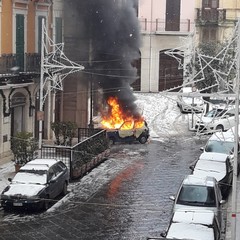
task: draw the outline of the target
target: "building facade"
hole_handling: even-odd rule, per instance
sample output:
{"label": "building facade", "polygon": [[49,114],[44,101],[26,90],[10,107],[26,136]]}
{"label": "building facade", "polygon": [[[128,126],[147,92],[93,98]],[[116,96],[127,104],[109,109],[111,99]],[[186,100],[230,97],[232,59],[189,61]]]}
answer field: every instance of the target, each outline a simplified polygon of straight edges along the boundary
{"label": "building facade", "polygon": [[[41,48],[41,36],[42,20],[44,17],[51,35],[52,27],[52,5],[50,0],[2,0],[0,3],[0,32],[1,36],[0,49],[0,131],[0,157],[11,155],[11,144],[10,140],[19,132],[25,131],[32,132],[34,137],[38,138],[38,125],[37,116],[39,97],[40,56]],[[47,126],[50,120],[45,123],[44,130],[46,136],[47,133]],[[50,106],[46,104],[46,110]],[[49,119],[46,115],[44,120]]]}
{"label": "building facade", "polygon": [[199,42],[207,42],[212,41],[219,42],[223,42],[230,38],[236,25],[237,20],[240,16],[240,0],[196,0],[196,8],[195,12],[196,26],[196,32],[197,38]]}
{"label": "building facade", "polygon": [[183,69],[179,69],[179,64],[177,60],[165,54],[166,51],[173,50],[182,46],[185,45],[186,38],[192,35],[194,31],[194,15],[195,5],[194,1],[184,0],[139,0],[138,9],[138,16],[140,23],[142,38],[142,46],[140,50],[141,54],[141,69],[139,86],[139,90],[145,92],[156,92],[165,90],[179,86],[183,83]]}

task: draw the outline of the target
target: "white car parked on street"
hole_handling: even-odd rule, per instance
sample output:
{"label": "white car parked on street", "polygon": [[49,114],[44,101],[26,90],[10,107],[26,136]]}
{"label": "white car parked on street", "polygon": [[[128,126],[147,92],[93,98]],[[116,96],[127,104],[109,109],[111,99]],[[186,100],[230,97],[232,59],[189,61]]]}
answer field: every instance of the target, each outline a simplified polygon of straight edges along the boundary
{"label": "white car parked on street", "polygon": [[225,131],[231,128],[235,125],[235,110],[234,106],[229,106],[223,105],[225,106],[219,106],[214,108],[205,114],[201,119],[197,120],[195,127],[195,130],[202,132],[206,132]]}
{"label": "white car parked on street", "polygon": [[190,169],[192,169],[192,174],[197,177],[210,176],[214,177],[218,181],[222,194],[223,198],[227,198],[229,194],[229,192],[232,186],[233,174],[233,167],[230,158],[229,154],[210,152],[205,152],[201,154],[199,158],[194,165],[190,166]]}
{"label": "white car parked on street", "polygon": [[222,223],[222,204],[226,203],[222,198],[221,190],[217,181],[214,177],[187,175],[182,182],[176,195],[177,196],[170,196],[170,199],[174,201],[173,212],[180,210],[186,211],[189,210],[197,210],[201,211],[210,210],[214,212],[217,217],[221,226]]}
{"label": "white car parked on street", "polygon": [[217,219],[213,212],[209,210],[200,211],[196,210],[195,211],[191,210],[185,211],[179,210],[174,213],[168,228],[165,232],[161,233],[161,237],[166,237],[166,239],[176,239],[207,240],[221,240],[221,229]]}
{"label": "white car parked on street", "polygon": [[[234,165],[234,154],[235,138],[234,134],[232,131],[228,130],[227,132],[217,132],[212,135],[208,140],[205,146],[200,149],[204,152],[203,153],[207,152],[208,153],[217,153],[228,154],[230,158],[232,165]],[[238,153],[238,160],[237,158],[238,164],[238,175],[240,171],[240,146],[239,144]]]}

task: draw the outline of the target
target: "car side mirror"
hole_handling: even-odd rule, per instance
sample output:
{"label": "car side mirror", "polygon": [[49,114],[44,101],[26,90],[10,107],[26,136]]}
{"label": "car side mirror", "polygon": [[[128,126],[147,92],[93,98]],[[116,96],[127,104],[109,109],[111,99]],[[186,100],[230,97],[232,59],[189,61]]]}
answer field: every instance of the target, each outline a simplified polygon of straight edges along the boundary
{"label": "car side mirror", "polygon": [[194,171],[194,167],[195,166],[191,165],[189,167],[190,170]]}
{"label": "car side mirror", "polygon": [[203,151],[204,151],[204,147],[201,147],[200,150]]}
{"label": "car side mirror", "polygon": [[11,182],[12,182],[12,178],[8,178],[8,181]]}
{"label": "car side mirror", "polygon": [[220,203],[221,205],[226,203],[226,201],[225,200],[221,200]]}
{"label": "car side mirror", "polygon": [[165,238],[167,235],[167,231],[164,231],[160,233],[160,236]]}
{"label": "car side mirror", "polygon": [[56,180],[55,179],[51,179],[50,181],[49,179],[49,184],[52,184],[56,182]]}
{"label": "car side mirror", "polygon": [[175,196],[171,195],[169,198],[170,200],[175,201]]}

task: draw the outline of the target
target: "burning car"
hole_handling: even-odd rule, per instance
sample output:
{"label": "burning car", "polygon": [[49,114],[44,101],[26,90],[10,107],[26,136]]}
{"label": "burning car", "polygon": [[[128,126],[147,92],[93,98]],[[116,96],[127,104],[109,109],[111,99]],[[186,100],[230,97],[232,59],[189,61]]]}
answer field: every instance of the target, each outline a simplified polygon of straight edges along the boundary
{"label": "burning car", "polygon": [[110,97],[107,102],[108,106],[108,113],[102,116],[101,127],[107,130],[107,135],[110,141],[110,144],[114,144],[116,142],[123,142],[127,143],[131,142],[138,141],[143,144],[146,143],[149,137],[149,129],[146,122],[142,116],[138,114],[134,116],[128,113],[124,113],[124,112],[119,102],[117,97]]}
{"label": "burning car", "polygon": [[149,137],[149,129],[146,122],[144,121],[141,127],[138,127],[137,124],[132,128],[126,128],[127,125],[128,127],[130,123],[125,121],[119,129],[111,129],[107,130],[107,135],[109,139],[110,143],[110,144],[114,144],[116,142],[131,142],[138,141],[142,144],[146,143]]}

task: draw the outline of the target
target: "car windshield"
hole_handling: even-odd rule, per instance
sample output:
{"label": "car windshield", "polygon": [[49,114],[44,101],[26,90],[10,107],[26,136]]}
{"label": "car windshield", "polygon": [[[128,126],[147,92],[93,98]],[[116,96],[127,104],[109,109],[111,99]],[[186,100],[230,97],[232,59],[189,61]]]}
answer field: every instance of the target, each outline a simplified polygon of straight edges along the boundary
{"label": "car windshield", "polygon": [[209,140],[207,146],[206,144],[205,151],[208,152],[212,152],[228,154],[233,154],[234,148],[234,142],[217,141],[215,140]]}
{"label": "car windshield", "polygon": [[31,184],[46,184],[47,182],[47,171],[45,170],[20,170],[15,176],[12,181],[14,183]]}
{"label": "car windshield", "polygon": [[216,200],[213,187],[202,186],[196,185],[183,185],[180,191],[180,193],[177,200],[177,204],[187,205],[192,206],[200,206],[215,207],[216,205]]}
{"label": "car windshield", "polygon": [[212,109],[212,110],[206,113],[205,117],[213,117],[211,118],[215,117],[219,117],[225,114],[226,112],[226,110],[222,109]]}

